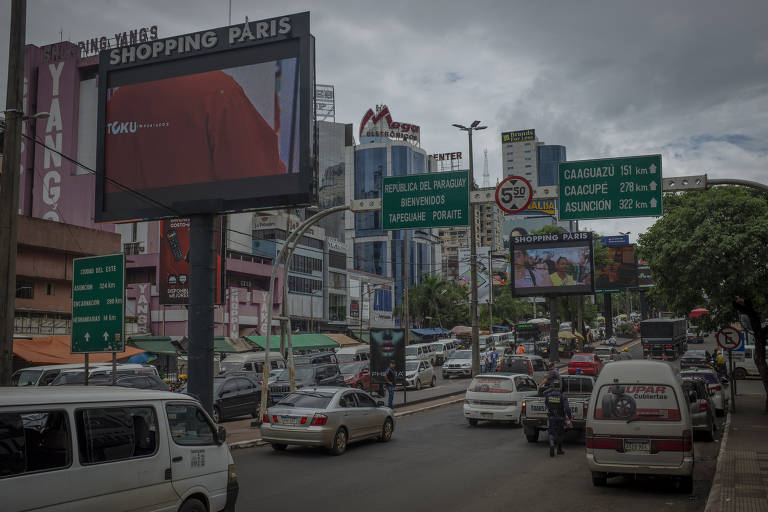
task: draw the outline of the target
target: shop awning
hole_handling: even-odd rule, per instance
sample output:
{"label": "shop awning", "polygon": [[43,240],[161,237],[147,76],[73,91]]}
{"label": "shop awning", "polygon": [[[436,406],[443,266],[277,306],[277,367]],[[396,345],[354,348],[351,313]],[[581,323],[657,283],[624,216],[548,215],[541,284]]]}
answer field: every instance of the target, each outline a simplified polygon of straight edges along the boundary
{"label": "shop awning", "polygon": [[472,330],[472,327],[466,326],[457,326],[452,329],[451,328],[451,333],[455,335],[462,335],[471,334]]}
{"label": "shop awning", "polygon": [[361,343],[354,339],[350,337],[343,334],[337,333],[328,333],[324,335],[326,336],[334,341],[343,347],[346,346],[350,346],[361,345]]}
{"label": "shop awning", "polygon": [[[13,352],[15,356],[31,363],[40,365],[51,364],[71,364],[82,363],[84,359],[84,354],[71,354],[71,337],[67,335],[57,335],[30,339],[13,339]],[[102,363],[112,361],[112,353],[91,353],[88,361]],[[117,354],[117,359],[122,360],[144,352],[144,350],[128,346],[125,351]]]}
{"label": "shop awning", "polygon": [[163,355],[176,355],[182,352],[177,346],[173,344],[170,337],[164,336],[138,336],[136,337],[129,337],[129,343],[149,353]]}
{"label": "shop awning", "polygon": [[[291,336],[292,346],[294,350],[331,349],[339,347],[339,343],[324,334],[295,334]],[[252,342],[264,350],[266,347],[266,336],[247,336],[246,339]],[[270,335],[270,351],[279,350],[280,344],[280,334]]]}
{"label": "shop awning", "polygon": [[421,328],[419,329],[411,329],[411,332],[421,337],[439,337],[449,335],[451,331],[447,331],[441,328]]}

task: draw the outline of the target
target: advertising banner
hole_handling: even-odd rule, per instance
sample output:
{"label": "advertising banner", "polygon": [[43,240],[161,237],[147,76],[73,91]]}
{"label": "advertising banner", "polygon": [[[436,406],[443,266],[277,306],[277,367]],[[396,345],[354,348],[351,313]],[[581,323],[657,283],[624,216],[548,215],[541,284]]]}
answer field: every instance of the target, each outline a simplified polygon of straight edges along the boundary
{"label": "advertising banner", "polygon": [[[489,269],[489,259],[488,255],[491,247],[484,246],[476,248],[478,274],[477,278],[478,286],[478,303],[489,303],[489,284],[491,280]],[[459,275],[459,283],[468,287],[471,285],[471,250],[467,247],[460,247],[458,251]]]}
{"label": "advertising banner", "polygon": [[[185,305],[189,303],[189,286],[190,266],[189,255],[191,243],[190,230],[190,218],[167,219],[163,220],[159,256],[158,292],[160,304],[167,305]],[[220,304],[225,303],[222,294],[222,285],[225,269],[222,254],[223,245],[220,218],[217,223],[217,231],[214,235],[216,246],[216,290],[215,303]]]}
{"label": "advertising banner", "polygon": [[625,288],[638,288],[638,271],[635,256],[635,249],[633,245],[610,245],[606,247],[607,253],[607,263],[603,266],[596,269],[596,278],[595,289],[596,293],[617,293]]}
{"label": "advertising banner", "polygon": [[183,214],[232,212],[264,207],[299,206],[310,202],[315,181],[311,153],[311,111],[314,74],[308,12],[271,19],[257,21],[101,51],[99,61],[98,167],[95,214],[97,221],[165,218]]}
{"label": "advertising banner", "polygon": [[525,129],[527,130],[522,130],[506,132],[502,132],[502,143],[511,143],[528,141],[532,141],[536,139],[535,129]]}
{"label": "advertising banner", "polygon": [[380,328],[370,328],[371,372],[372,383],[385,383],[384,374],[389,367],[390,361],[395,361],[396,382],[400,383],[404,382],[405,376],[405,336],[404,329]]}
{"label": "advertising banner", "polygon": [[617,384],[602,386],[597,396],[596,408],[594,413],[595,419],[602,420],[643,421],[677,421],[681,418],[678,402],[674,389],[667,385],[653,384],[632,383],[630,384]]}
{"label": "advertising banner", "polygon": [[237,338],[240,336],[239,329],[239,296],[240,288],[232,287],[229,293],[229,337],[233,338]]}
{"label": "advertising banner", "polygon": [[594,294],[592,232],[577,232],[570,233],[511,237],[510,242],[512,255],[513,279],[513,295],[518,296],[536,296],[582,294]]}
{"label": "advertising banner", "polygon": [[141,333],[147,333],[151,334],[151,283],[142,283],[137,285],[136,311],[137,325],[138,331]]}
{"label": "advertising banner", "polygon": [[638,276],[638,287],[641,289],[646,289],[655,286],[651,278],[650,268],[647,262],[643,260],[638,260],[637,272]]}

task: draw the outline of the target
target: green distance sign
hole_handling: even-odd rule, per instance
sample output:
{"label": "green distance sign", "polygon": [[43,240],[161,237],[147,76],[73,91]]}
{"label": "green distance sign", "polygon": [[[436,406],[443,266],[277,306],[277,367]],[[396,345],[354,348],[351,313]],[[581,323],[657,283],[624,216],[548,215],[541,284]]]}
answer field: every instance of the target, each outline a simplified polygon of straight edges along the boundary
{"label": "green distance sign", "polygon": [[467,171],[455,171],[383,178],[382,212],[383,230],[412,229],[442,227],[469,226],[469,180]]}
{"label": "green distance sign", "polygon": [[125,259],[123,254],[110,255],[73,259],[72,324],[72,334],[71,353],[125,352],[124,336],[124,300],[125,278]]}
{"label": "green distance sign", "polygon": [[661,155],[642,156],[563,162],[559,164],[559,219],[564,220],[574,220],[628,217],[662,216],[662,174]]}

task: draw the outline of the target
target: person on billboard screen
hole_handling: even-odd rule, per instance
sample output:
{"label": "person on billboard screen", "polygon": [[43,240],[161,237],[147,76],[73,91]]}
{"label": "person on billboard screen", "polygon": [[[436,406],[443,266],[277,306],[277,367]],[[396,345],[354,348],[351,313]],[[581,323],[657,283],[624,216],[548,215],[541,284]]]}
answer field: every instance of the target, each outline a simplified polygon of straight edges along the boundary
{"label": "person on billboard screen", "polygon": [[568,274],[569,260],[565,257],[560,255],[555,264],[555,273],[551,274],[550,277],[553,286],[566,286],[575,285],[576,283],[572,275]]}
{"label": "person on billboard screen", "polygon": [[[275,115],[274,128],[265,119],[250,99],[247,93],[259,95],[260,91],[245,91],[232,74],[218,70],[208,72],[116,87],[109,90],[106,112],[107,122],[106,145],[106,176],[125,187],[140,190],[285,174],[287,165],[280,160],[278,115]],[[121,192],[113,183],[107,182],[107,192]],[[268,95],[276,96],[275,89],[269,89]],[[274,83],[274,71],[270,69],[271,76]]]}

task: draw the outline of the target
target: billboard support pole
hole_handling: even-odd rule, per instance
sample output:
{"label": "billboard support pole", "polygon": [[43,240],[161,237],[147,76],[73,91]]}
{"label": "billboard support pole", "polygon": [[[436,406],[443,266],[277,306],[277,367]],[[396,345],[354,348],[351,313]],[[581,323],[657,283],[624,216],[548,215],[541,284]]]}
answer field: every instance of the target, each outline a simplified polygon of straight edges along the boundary
{"label": "billboard support pole", "polygon": [[606,339],[610,338],[614,335],[613,322],[612,294],[608,293],[603,293],[604,301],[604,314],[606,326],[605,330],[606,332]]}
{"label": "billboard support pole", "polygon": [[4,146],[0,151],[4,153],[3,171],[0,175],[0,202],[3,206],[0,210],[0,282],[5,283],[0,297],[0,386],[10,385],[12,369],[16,287],[16,267],[18,223],[22,123],[24,123],[24,111],[23,90],[26,13],[26,0],[13,0],[11,10],[8,73],[8,84],[5,109],[6,127]]}
{"label": "billboard support pole", "polygon": [[643,289],[640,292],[640,304],[641,316],[641,320],[645,320],[648,318],[647,315],[647,310],[646,293]]}
{"label": "billboard support pole", "polygon": [[84,385],[88,387],[89,375],[89,354],[87,351],[84,355]]}
{"label": "billboard support pole", "polygon": [[189,340],[188,388],[191,394],[198,398],[204,409],[211,415],[213,411],[213,372],[214,298],[216,286],[216,262],[214,250],[214,224],[215,216],[211,214],[191,215],[190,235],[191,239],[190,260],[190,288],[188,312]]}
{"label": "billboard support pole", "polygon": [[[403,312],[404,342],[404,346],[408,347],[409,337],[409,306],[408,283],[408,234],[406,230],[402,230],[402,263],[403,297],[402,304]],[[406,382],[403,382],[403,399],[404,405],[407,404],[407,399]],[[396,386],[396,377],[394,383]],[[405,375],[405,368],[403,368],[404,373]],[[361,319],[362,317],[362,310],[361,312]]]}
{"label": "billboard support pole", "polygon": [[549,362],[554,363],[559,362],[559,349],[558,328],[558,324],[557,320],[558,316],[556,298],[553,296],[549,298],[550,320],[550,335],[549,358]]}

